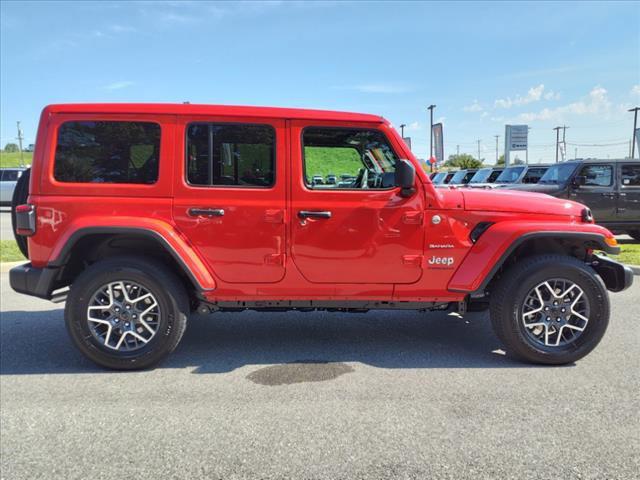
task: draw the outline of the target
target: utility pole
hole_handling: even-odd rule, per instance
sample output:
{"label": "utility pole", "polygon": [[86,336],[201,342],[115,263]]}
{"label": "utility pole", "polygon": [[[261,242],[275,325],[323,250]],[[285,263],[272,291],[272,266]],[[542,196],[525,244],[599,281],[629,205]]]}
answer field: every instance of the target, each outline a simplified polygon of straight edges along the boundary
{"label": "utility pole", "polygon": [[637,126],[638,110],[640,110],[640,107],[636,107],[629,110],[627,111],[632,112],[634,112],[634,125],[633,129],[632,146],[631,159],[635,159],[636,136]]}
{"label": "utility pole", "polygon": [[496,157],[495,161],[496,165],[498,164],[499,156],[499,135],[495,135],[496,143]]}
{"label": "utility pole", "polygon": [[579,148],[575,147],[574,160],[577,160],[577,155],[578,149]]}
{"label": "utility pole", "polygon": [[20,121],[17,121],[17,125],[18,135],[17,137],[20,155],[20,163],[23,168],[24,166],[23,151],[22,144],[23,136],[22,132],[20,128]]}
{"label": "utility pole", "polygon": [[559,139],[559,135],[560,129],[562,129],[563,128],[559,126],[552,129],[556,131],[556,144],[555,159],[555,163],[558,163],[558,159]]}
{"label": "utility pole", "polygon": [[458,145],[456,146],[457,156],[461,155],[460,154],[460,145]]}
{"label": "utility pole", "polygon": [[566,159],[566,152],[567,154],[566,147],[566,129],[568,128],[570,128],[565,125],[563,125],[563,137],[562,141],[563,147],[561,151],[562,155],[562,160],[565,161]]}
{"label": "utility pole", "polygon": [[432,104],[427,108],[430,112],[430,151],[429,162],[431,166],[431,173],[432,171],[433,173],[434,169],[433,163],[431,163],[431,159],[433,156],[433,111],[436,107],[436,105]]}
{"label": "utility pole", "polygon": [[478,159],[481,163],[480,145],[481,141],[480,139],[479,139],[477,140],[478,146]]}
{"label": "utility pole", "polygon": [[400,126],[401,132],[401,136],[404,140],[404,129],[406,125],[407,124],[402,124]]}

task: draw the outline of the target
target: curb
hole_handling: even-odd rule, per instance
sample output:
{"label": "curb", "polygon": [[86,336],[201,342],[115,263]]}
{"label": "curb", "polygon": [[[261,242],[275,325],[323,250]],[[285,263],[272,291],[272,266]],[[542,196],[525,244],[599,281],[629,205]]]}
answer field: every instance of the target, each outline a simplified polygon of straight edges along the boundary
{"label": "curb", "polygon": [[26,260],[14,262],[4,262],[0,263],[0,273],[4,273],[9,271],[12,268],[19,265],[26,263],[28,263],[28,260],[24,259]]}
{"label": "curb", "polygon": [[640,275],[640,266],[636,265],[626,265],[629,266],[631,268],[635,276],[636,275]]}

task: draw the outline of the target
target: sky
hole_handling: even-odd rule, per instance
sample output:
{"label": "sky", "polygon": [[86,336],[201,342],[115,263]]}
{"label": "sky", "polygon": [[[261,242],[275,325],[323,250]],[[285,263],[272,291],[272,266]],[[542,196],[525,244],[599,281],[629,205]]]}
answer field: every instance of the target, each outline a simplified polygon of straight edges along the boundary
{"label": "sky", "polygon": [[629,108],[640,105],[640,2],[469,2],[308,2],[88,2],[4,2],[0,3],[0,143],[15,142],[17,120],[21,121],[27,144],[34,142],[40,111],[46,104],[72,102],[182,102],[315,108],[381,114],[397,127],[404,123],[417,157],[429,156],[428,105],[435,104],[434,121],[444,123],[445,156],[459,151],[477,156],[479,139],[481,156],[491,163],[495,158],[497,134],[502,155],[505,124],[529,124],[529,162],[554,161],[556,126],[567,125],[567,156],[606,158],[626,157],[634,124]]}

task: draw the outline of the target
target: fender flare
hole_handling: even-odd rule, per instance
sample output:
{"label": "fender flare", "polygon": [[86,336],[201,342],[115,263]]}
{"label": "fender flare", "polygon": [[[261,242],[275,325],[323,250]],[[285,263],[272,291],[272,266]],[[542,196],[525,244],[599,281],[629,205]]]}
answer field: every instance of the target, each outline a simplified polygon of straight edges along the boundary
{"label": "fender flare", "polygon": [[47,268],[59,268],[65,265],[73,248],[79,240],[89,235],[102,234],[124,235],[131,234],[148,238],[158,242],[171,256],[200,291],[210,291],[216,289],[216,283],[213,277],[205,265],[196,253],[176,232],[171,235],[172,243],[161,233],[151,228],[145,227],[101,226],[96,227],[82,227],[75,230],[68,236],[59,250],[52,255],[53,259],[48,262]]}
{"label": "fender flare", "polygon": [[[487,286],[512,253],[525,242],[535,239],[545,238],[567,240],[576,240],[584,244],[589,244],[598,249],[617,256],[621,249],[610,245],[605,242],[605,234],[600,232],[566,231],[542,230],[544,231],[530,231],[520,235],[512,241],[508,245],[492,263],[491,268],[485,272],[480,272],[474,279],[469,275],[468,270],[478,270],[469,266],[478,260],[478,254],[472,249],[455,272],[448,285],[448,291],[466,293],[472,296],[483,295]],[[485,256],[483,263],[487,264],[490,259]],[[480,250],[482,255],[482,246]]]}

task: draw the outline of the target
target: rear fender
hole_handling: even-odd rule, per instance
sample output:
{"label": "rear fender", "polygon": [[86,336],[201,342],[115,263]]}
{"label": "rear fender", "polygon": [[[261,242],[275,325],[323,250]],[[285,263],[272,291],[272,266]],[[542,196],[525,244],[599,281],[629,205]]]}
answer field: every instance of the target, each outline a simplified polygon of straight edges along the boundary
{"label": "rear fender", "polygon": [[161,220],[138,218],[117,217],[109,219],[103,219],[102,225],[87,227],[72,225],[61,238],[51,255],[50,260],[47,266],[53,268],[60,267],[66,264],[72,250],[79,240],[89,235],[102,234],[112,234],[123,235],[130,234],[147,237],[160,243],[181,267],[184,272],[201,291],[209,291],[216,288],[216,282],[203,261],[187,242],[173,226]]}

